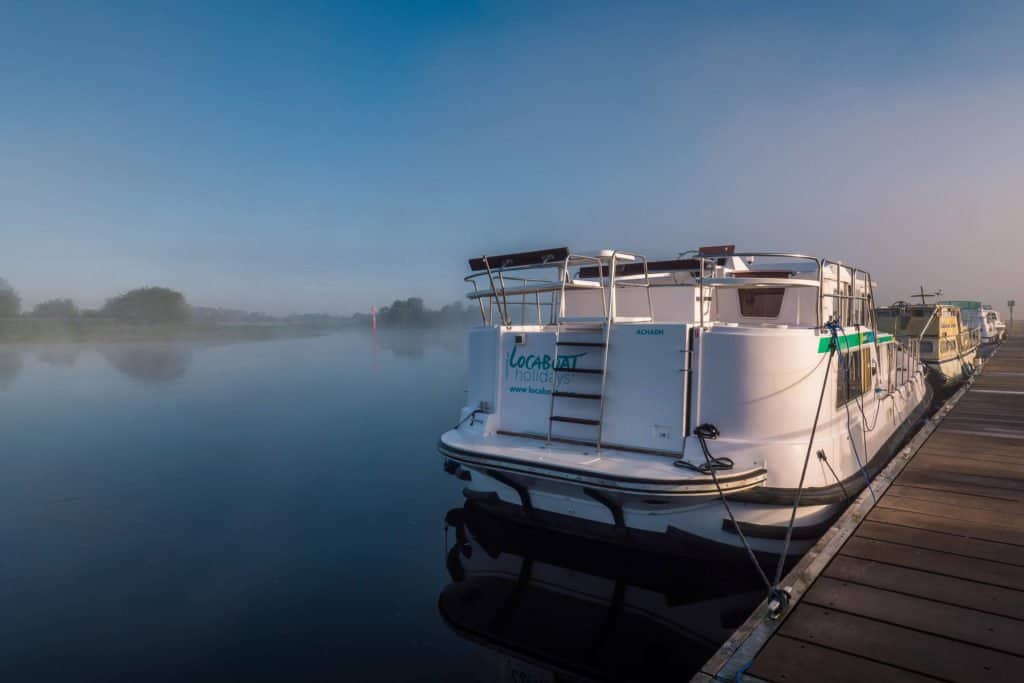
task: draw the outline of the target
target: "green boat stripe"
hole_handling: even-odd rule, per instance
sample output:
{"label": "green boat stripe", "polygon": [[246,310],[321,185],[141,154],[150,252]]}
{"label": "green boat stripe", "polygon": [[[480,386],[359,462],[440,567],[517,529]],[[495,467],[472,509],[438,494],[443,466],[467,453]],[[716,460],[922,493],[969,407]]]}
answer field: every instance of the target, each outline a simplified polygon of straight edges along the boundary
{"label": "green boat stripe", "polygon": [[[867,344],[875,341],[875,337],[874,332],[870,332],[857,333],[857,332],[838,337],[838,345],[841,350],[846,350],[863,344]],[[831,336],[819,337],[818,353],[824,353],[830,351],[832,340]],[[877,343],[886,343],[893,340],[893,336],[888,334],[883,334],[878,336]]]}

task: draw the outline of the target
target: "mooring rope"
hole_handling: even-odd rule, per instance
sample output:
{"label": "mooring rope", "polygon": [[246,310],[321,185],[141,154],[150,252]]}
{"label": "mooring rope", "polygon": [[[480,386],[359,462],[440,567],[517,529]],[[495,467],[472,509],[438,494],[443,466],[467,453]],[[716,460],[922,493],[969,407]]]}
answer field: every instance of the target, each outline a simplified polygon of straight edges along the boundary
{"label": "mooring rope", "polygon": [[[707,463],[704,467],[708,470],[705,474],[710,474],[723,504],[735,530],[739,536],[743,545],[759,575],[770,594],[773,589],[772,583],[758,561],[756,556],[734,515],[718,480],[716,471],[724,468],[715,464],[728,458],[713,458],[706,443],[707,439],[715,440],[719,435],[719,429],[708,422],[697,426],[694,430]],[[699,470],[696,466],[686,463],[690,468]],[[729,460],[729,468],[733,461]]]}
{"label": "mooring rope", "polygon": [[[849,362],[840,351],[840,366],[843,376],[845,391],[843,398],[847,399],[844,403],[846,417],[848,437],[858,468],[873,499],[876,500],[864,464],[867,459],[867,436],[866,417],[862,405],[858,402],[862,420],[861,426],[865,456],[863,463],[853,437],[852,420],[849,405],[849,395],[851,390]],[[838,319],[826,325],[831,330],[833,337],[833,344],[838,347],[838,336],[841,332],[845,340],[845,331]],[[879,403],[876,401],[876,412],[875,421],[877,425]]]}
{"label": "mooring rope", "polygon": [[797,511],[805,480],[808,466],[822,407],[832,361],[839,347],[838,336],[838,322],[830,322],[825,325],[832,332],[832,343],[817,406],[797,491],[794,500],[789,523],[786,533],[782,551],[777,565],[774,583],[772,590],[774,594],[786,596],[780,607],[784,607],[788,600],[788,595],[783,592],[779,586],[792,537]]}

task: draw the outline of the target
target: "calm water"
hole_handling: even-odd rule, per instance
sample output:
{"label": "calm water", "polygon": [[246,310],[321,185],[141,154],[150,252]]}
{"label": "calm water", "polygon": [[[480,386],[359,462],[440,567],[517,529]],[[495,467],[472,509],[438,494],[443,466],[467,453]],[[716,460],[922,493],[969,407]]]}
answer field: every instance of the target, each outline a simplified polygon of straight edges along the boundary
{"label": "calm water", "polygon": [[[3,679],[91,680],[138,677],[176,679],[200,674],[238,680],[289,675],[357,680],[569,680],[563,671],[580,669],[593,675],[643,677],[625,664],[633,657],[653,657],[684,676],[710,651],[721,630],[743,618],[746,602],[703,600],[716,590],[695,590],[680,568],[591,548],[550,554],[551,544],[462,518],[461,483],[444,473],[434,447],[439,433],[453,424],[463,397],[463,349],[461,333],[380,337],[348,333],[318,338],[239,344],[0,348],[0,543],[0,666]],[[662,625],[634,643],[637,619]],[[536,640],[538,623],[550,636]]]}

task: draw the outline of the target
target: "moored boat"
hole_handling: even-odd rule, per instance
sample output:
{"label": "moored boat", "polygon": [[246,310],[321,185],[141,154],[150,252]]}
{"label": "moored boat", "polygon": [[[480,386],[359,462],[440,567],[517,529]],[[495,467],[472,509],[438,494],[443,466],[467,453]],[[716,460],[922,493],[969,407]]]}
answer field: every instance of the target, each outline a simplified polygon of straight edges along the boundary
{"label": "moored boat", "polygon": [[597,534],[644,533],[690,548],[706,543],[770,555],[797,554],[807,549],[886,462],[926,409],[931,395],[915,341],[902,342],[878,331],[869,273],[831,260],[795,254],[741,253],[726,245],[660,261],[618,250],[578,256],[565,248],[471,259],[471,299],[478,301],[483,324],[469,331],[467,401],[457,426],[442,435],[439,446],[447,470],[464,481],[467,498],[528,517],[534,514]]}
{"label": "moored boat", "polygon": [[1005,339],[1006,331],[1006,324],[1001,320],[998,312],[989,304],[983,304],[982,308],[988,322],[992,327],[996,343],[1000,343]]}
{"label": "moored boat", "polygon": [[997,325],[998,316],[990,306],[974,300],[951,300],[940,302],[947,305],[954,306],[960,308],[962,319],[967,327],[978,332],[981,344],[987,346],[998,343],[1002,338]]}
{"label": "moored boat", "polygon": [[913,304],[900,302],[876,311],[879,330],[893,335],[900,340],[917,340],[920,348],[920,360],[929,368],[928,378],[937,390],[947,390],[955,387],[971,376],[975,369],[977,351],[980,344],[980,334],[978,330],[968,328],[963,322],[959,308],[948,304]]}

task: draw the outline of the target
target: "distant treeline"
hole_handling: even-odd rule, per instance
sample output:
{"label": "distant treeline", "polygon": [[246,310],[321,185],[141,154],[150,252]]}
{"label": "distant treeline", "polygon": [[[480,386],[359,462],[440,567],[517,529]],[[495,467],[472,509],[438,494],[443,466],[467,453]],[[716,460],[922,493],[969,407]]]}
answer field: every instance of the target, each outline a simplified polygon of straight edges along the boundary
{"label": "distant treeline", "polygon": [[378,314],[378,323],[384,327],[421,327],[463,325],[480,321],[480,314],[478,310],[468,306],[464,306],[462,302],[457,302],[443,306],[439,311],[426,308],[422,299],[417,297],[412,297],[404,300],[397,300],[391,305],[380,310]]}
{"label": "distant treeline", "polygon": [[27,317],[68,320],[79,318],[106,318],[123,322],[162,323],[184,322],[190,318],[190,309],[182,293],[165,287],[141,287],[108,299],[103,308],[80,310],[70,298],[51,299],[38,304],[30,311],[22,313],[20,296],[6,281],[0,278],[0,318],[10,318],[22,315]]}
{"label": "distant treeline", "polygon": [[[190,306],[181,292],[165,287],[145,287],[134,289],[108,299],[102,308],[81,310],[70,298],[51,299],[38,304],[29,311],[22,310],[20,297],[15,289],[0,277],[0,318],[17,318],[72,322],[81,322],[105,320],[125,324],[181,324],[251,326],[282,326],[312,328],[324,330],[371,326],[372,316],[367,313],[343,316],[316,313],[275,316],[233,309]],[[478,309],[459,302],[446,305],[438,310],[427,308],[420,297],[412,297],[397,301],[379,310],[377,317],[378,325],[383,328],[461,326],[479,321]]]}

